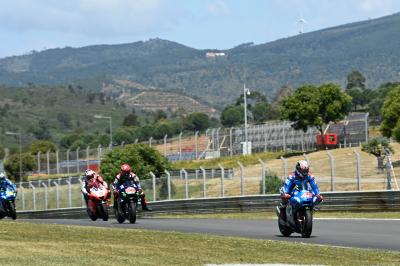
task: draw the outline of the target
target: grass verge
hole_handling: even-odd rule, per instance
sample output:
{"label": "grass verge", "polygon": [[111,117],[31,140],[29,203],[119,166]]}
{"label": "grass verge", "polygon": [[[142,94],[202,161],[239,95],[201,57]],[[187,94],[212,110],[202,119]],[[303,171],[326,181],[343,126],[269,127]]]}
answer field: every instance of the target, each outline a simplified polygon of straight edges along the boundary
{"label": "grass verge", "polygon": [[[0,243],[4,248],[0,250],[0,259],[2,264],[7,265],[164,265],[201,265],[211,263],[291,263],[314,264],[343,265],[368,265],[393,265],[400,261],[400,252],[395,252],[361,249],[341,248],[317,245],[299,244],[277,241],[254,240],[234,237],[226,237],[196,234],[128,229],[105,228],[70,226],[36,224],[1,221],[0,225],[2,236]],[[285,256],[281,251],[290,249],[290,256]],[[310,250],[319,256],[303,256],[309,254]]]}
{"label": "grass verge", "polygon": [[[186,214],[161,214],[158,216],[153,216],[151,217],[170,218],[187,218],[210,219],[273,219],[277,217],[274,211],[264,211],[262,212],[250,212],[228,213],[220,213]],[[314,215],[315,218],[368,218],[375,219],[373,218],[390,219],[400,219],[400,210],[395,212],[315,212]]]}

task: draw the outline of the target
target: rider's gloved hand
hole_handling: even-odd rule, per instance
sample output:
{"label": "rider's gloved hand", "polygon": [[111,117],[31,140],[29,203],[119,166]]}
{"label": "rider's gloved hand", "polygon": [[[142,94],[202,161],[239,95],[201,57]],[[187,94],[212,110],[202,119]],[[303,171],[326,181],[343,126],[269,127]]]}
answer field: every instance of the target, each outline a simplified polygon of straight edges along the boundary
{"label": "rider's gloved hand", "polygon": [[289,200],[291,198],[290,194],[285,193],[281,196],[282,200]]}
{"label": "rider's gloved hand", "polygon": [[319,202],[323,201],[324,197],[320,194],[317,194],[316,196]]}

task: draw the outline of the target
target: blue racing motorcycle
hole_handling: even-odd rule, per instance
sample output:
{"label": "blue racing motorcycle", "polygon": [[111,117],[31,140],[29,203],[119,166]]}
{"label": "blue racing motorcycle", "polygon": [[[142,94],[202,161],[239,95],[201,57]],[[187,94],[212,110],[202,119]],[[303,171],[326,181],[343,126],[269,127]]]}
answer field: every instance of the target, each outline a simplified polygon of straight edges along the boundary
{"label": "blue racing motorcycle", "polygon": [[10,216],[14,221],[17,217],[15,205],[15,200],[17,193],[12,187],[8,186],[6,188],[2,188],[0,191],[0,219],[4,218],[4,216]]}
{"label": "blue racing motorcycle", "polygon": [[317,210],[316,206],[320,203],[315,195],[312,191],[307,188],[299,188],[296,186],[291,194],[291,197],[286,208],[286,215],[282,215],[283,219],[280,215],[280,211],[277,205],[278,225],[280,231],[283,236],[290,236],[294,232],[301,234],[303,238],[308,238],[311,236],[313,224],[313,212]]}

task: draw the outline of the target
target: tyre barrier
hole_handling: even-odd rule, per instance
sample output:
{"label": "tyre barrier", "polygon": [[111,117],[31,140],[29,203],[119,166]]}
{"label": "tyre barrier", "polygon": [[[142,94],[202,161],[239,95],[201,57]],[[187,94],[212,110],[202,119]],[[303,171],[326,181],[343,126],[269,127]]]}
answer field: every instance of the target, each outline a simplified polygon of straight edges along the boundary
{"label": "tyre barrier", "polygon": [[[153,208],[153,212],[146,212],[138,211],[138,217],[149,217],[160,214],[204,213],[232,212],[251,211],[272,211],[280,201],[279,195],[275,194],[273,195],[240,196],[219,198],[196,199],[161,201],[150,202],[149,206]],[[366,192],[324,192],[324,201],[321,207],[321,211],[396,211],[400,210],[400,191],[370,191]],[[18,211],[18,218],[35,219],[87,219],[86,208],[79,207],[77,208],[70,208],[46,210],[34,211]],[[115,218],[111,207],[109,208],[110,218]]]}

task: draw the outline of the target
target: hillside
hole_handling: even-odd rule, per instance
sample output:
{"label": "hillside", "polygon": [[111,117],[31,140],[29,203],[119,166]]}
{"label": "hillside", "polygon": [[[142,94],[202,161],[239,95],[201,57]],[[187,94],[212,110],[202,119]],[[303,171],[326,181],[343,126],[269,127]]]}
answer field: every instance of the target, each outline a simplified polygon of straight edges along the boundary
{"label": "hillside", "polygon": [[383,82],[398,80],[400,71],[400,13],[384,17],[345,25],[299,35],[260,45],[247,44],[223,51],[224,56],[206,57],[207,52],[217,52],[212,50],[199,50],[166,40],[157,39],[117,45],[100,45],[77,48],[52,49],[21,56],[16,56],[0,59],[0,84],[24,84],[30,82],[36,84],[63,84],[70,83],[79,84],[84,80],[97,80],[91,83],[82,83],[83,88],[101,90],[102,86],[85,84],[100,84],[118,79],[132,81],[153,89],[181,92],[198,97],[204,101],[218,105],[232,102],[240,94],[245,75],[248,86],[263,92],[272,98],[275,91],[284,85],[298,86],[305,83],[318,83],[328,81],[338,82],[344,85],[346,74],[355,69],[361,71],[367,78],[367,85],[373,88]]}

